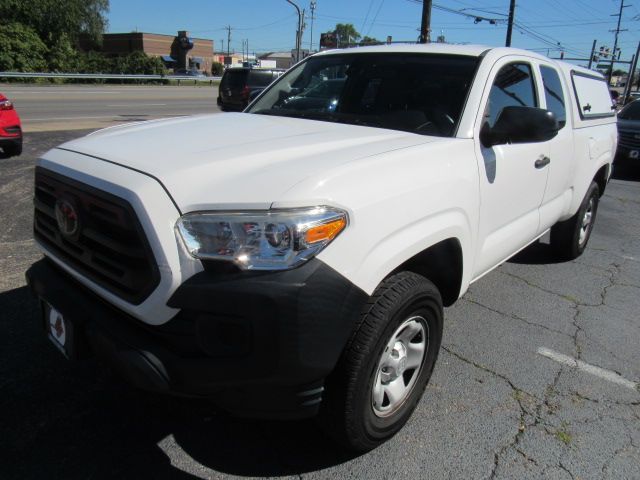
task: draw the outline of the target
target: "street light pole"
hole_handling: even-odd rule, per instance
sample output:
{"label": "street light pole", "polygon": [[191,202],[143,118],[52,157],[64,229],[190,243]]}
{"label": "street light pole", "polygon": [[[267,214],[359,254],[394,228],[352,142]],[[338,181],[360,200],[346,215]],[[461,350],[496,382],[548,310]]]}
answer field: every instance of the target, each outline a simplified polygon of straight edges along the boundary
{"label": "street light pole", "polygon": [[300,44],[302,25],[302,14],[300,9],[297,4],[296,4],[291,0],[285,0],[290,4],[296,9],[298,16],[298,28],[296,34],[296,43],[295,47],[296,51],[296,62],[300,61]]}

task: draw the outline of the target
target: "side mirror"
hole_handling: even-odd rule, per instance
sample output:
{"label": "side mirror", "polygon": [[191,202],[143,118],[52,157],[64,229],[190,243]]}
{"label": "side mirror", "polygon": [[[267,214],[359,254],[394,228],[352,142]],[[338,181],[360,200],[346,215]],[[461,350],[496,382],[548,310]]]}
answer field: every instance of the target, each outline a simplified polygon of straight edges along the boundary
{"label": "side mirror", "polygon": [[488,123],[484,124],[480,132],[480,141],[484,147],[489,148],[495,145],[514,143],[531,143],[548,141],[558,135],[559,125],[554,112],[534,107],[514,106],[509,106],[502,109],[493,127],[489,127]]}

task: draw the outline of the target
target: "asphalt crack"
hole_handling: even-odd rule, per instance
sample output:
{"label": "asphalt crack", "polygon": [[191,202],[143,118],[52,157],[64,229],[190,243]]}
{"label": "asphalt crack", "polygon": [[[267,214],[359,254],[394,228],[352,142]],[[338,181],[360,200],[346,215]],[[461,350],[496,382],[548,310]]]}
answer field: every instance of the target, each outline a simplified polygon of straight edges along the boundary
{"label": "asphalt crack", "polygon": [[523,318],[515,314],[504,312],[494,308],[490,307],[479,302],[475,300],[463,297],[462,300],[475,305],[502,316],[505,316],[514,320],[519,321],[531,326],[541,328],[555,334],[572,337],[566,333],[561,331]]}
{"label": "asphalt crack", "polygon": [[517,431],[512,440],[501,447],[494,454],[493,466],[488,478],[491,480],[495,478],[496,476],[501,457],[511,448],[514,448],[520,441],[520,439],[526,430],[526,419],[528,415],[531,415],[523,403],[523,393],[532,398],[536,398],[535,396],[519,388],[505,375],[499,373],[483,365],[466,358],[462,355],[452,350],[448,347],[443,345],[441,348],[448,353],[461,361],[504,381],[512,389],[512,397],[518,405],[520,411]]}

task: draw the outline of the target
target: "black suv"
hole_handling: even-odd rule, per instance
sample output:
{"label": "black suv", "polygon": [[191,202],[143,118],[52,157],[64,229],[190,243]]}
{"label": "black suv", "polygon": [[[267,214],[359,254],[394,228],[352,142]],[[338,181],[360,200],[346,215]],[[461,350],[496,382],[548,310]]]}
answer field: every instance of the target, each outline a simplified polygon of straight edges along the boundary
{"label": "black suv", "polygon": [[219,94],[217,99],[217,103],[223,111],[232,110],[240,111],[247,107],[251,100],[273,81],[279,77],[285,71],[272,69],[236,68],[228,68],[223,74],[219,88]]}

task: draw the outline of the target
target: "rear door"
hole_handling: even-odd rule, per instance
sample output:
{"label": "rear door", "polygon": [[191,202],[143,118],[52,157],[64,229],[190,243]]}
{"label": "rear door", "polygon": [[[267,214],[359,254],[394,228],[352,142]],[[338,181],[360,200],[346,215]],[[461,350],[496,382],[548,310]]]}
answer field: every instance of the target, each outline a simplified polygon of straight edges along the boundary
{"label": "rear door", "polygon": [[480,130],[484,124],[494,125],[503,108],[509,106],[540,107],[540,97],[534,64],[529,61],[507,56],[494,64],[485,89],[475,129],[475,146],[480,176],[480,222],[477,260],[473,276],[478,277],[522,248],[536,237],[539,227],[539,208],[543,199],[549,169],[535,161],[546,159],[549,154],[549,142],[498,145],[488,148],[484,147],[480,141]]}

